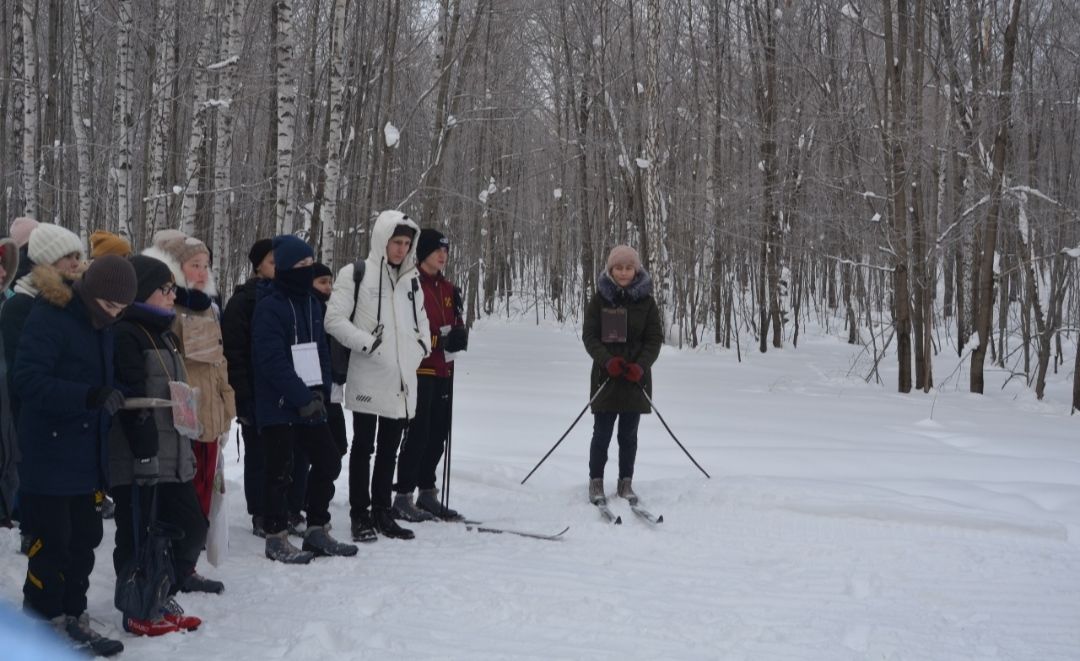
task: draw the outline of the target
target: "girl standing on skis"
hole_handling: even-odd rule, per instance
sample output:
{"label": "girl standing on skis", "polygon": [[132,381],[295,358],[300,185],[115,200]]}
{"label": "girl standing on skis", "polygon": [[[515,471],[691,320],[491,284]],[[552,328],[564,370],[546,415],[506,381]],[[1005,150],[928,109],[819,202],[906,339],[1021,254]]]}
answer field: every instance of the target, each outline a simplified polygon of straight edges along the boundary
{"label": "girl standing on skis", "polygon": [[652,413],[646,394],[652,396],[651,366],[658,357],[663,340],[663,328],[657,304],[652,296],[652,278],[643,268],[637,252],[628,245],[614,247],[608,257],[605,270],[598,275],[596,292],[586,308],[583,326],[583,344],[593,360],[590,388],[594,426],[589,459],[589,498],[592,503],[605,503],[604,473],[611,437],[618,421],[619,465],[617,495],[633,502],[636,498],[631,486],[637,447],[637,430],[641,414]]}

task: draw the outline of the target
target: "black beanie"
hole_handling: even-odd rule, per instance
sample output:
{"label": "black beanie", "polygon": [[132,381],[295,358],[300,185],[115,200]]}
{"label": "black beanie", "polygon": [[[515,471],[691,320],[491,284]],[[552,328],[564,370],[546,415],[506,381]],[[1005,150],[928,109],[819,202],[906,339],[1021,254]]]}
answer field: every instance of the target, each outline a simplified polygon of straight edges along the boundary
{"label": "black beanie", "polygon": [[415,231],[412,226],[403,223],[395,226],[395,228],[390,238],[392,239],[399,236],[406,236],[412,240],[415,239]]}
{"label": "black beanie", "polygon": [[258,268],[268,253],[273,250],[273,243],[271,239],[267,238],[263,238],[256,241],[252,246],[248,255],[250,263],[251,262],[253,270]]}
{"label": "black beanie", "polygon": [[93,261],[81,279],[81,292],[84,298],[95,299],[102,299],[110,302],[128,305],[132,303],[136,295],[137,281],[134,267],[127,259],[114,255],[106,255]]}
{"label": "black beanie", "polygon": [[316,262],[313,266],[313,279],[316,278],[328,276],[333,276],[333,272],[329,267],[322,263]]}
{"label": "black beanie", "polygon": [[439,249],[444,248],[449,249],[449,241],[443,234],[436,230],[426,228],[421,230],[417,245],[417,262],[422,263],[430,254]]}
{"label": "black beanie", "polygon": [[135,255],[129,260],[134,268],[137,280],[136,301],[144,302],[152,295],[154,291],[166,284],[174,281],[174,277],[168,265],[157,259],[143,255]]}

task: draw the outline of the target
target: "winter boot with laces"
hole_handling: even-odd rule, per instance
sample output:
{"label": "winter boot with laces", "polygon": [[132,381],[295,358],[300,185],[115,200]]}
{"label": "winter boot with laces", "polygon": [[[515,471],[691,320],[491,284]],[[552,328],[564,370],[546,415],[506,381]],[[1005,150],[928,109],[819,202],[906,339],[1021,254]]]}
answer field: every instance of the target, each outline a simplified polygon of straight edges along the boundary
{"label": "winter boot with laces", "polygon": [[174,598],[169,597],[162,606],[162,619],[177,626],[180,629],[186,631],[192,631],[197,629],[202,624],[202,620],[198,617],[186,615],[184,609],[178,604]]}
{"label": "winter boot with laces", "polygon": [[332,537],[325,526],[308,526],[304,534],[303,550],[312,552],[317,556],[355,556],[359,550],[356,545],[339,542]]}
{"label": "winter boot with laces", "polygon": [[311,552],[298,549],[289,541],[287,529],[276,533],[266,535],[265,554],[267,558],[287,564],[309,564],[315,555]]}
{"label": "winter boot with laces", "polygon": [[588,493],[589,491],[589,499],[592,504],[601,504],[606,503],[606,496],[604,490],[603,478],[592,478],[589,482]]}
{"label": "winter boot with laces", "polygon": [[439,493],[437,489],[421,489],[416,502],[417,508],[432,514],[439,519],[445,521],[462,521],[464,517],[454,510],[443,506],[439,498]]}
{"label": "winter boot with laces", "polygon": [[617,494],[619,497],[627,499],[630,503],[635,504],[637,503],[638,499],[637,495],[633,492],[631,485],[632,478],[626,477],[628,478],[619,478],[617,485]]}
{"label": "winter boot with laces", "polygon": [[369,512],[365,511],[351,521],[351,533],[353,542],[368,543],[375,542],[378,538],[373,520]]}
{"label": "winter boot with laces", "polygon": [[223,582],[207,578],[202,576],[196,572],[192,573],[182,578],[180,584],[180,591],[186,593],[198,592],[214,594],[220,594],[224,592],[225,587]]}
{"label": "winter boot with laces", "polygon": [[107,638],[91,628],[88,614],[84,612],[78,616],[66,616],[65,631],[68,637],[78,645],[91,651],[94,655],[106,657],[115,655],[123,651],[124,647],[120,641]]}
{"label": "winter boot with laces", "polygon": [[414,534],[410,529],[403,528],[396,523],[390,508],[373,508],[373,517],[376,529],[387,537],[406,540],[415,538]]}
{"label": "winter boot with laces", "polygon": [[396,493],[393,503],[392,510],[394,518],[414,523],[434,520],[435,516],[431,513],[417,508],[413,501],[412,493]]}

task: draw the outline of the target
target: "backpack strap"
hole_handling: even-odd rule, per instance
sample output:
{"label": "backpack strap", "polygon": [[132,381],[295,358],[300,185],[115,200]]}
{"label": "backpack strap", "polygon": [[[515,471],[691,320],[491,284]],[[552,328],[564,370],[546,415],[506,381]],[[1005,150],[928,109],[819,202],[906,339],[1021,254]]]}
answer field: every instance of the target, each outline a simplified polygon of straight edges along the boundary
{"label": "backpack strap", "polygon": [[354,291],[354,298],[353,307],[350,316],[350,322],[354,322],[355,315],[358,302],[358,294],[360,284],[365,274],[366,268],[366,262],[364,259],[360,259],[353,263],[354,269],[353,273]]}

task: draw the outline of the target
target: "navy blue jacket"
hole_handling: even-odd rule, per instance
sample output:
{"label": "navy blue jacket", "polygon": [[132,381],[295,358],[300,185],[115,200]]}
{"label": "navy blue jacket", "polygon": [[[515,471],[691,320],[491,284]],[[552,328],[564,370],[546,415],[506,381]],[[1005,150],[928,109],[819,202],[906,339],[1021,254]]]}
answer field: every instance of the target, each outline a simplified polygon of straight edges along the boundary
{"label": "navy blue jacket", "polygon": [[267,280],[258,284],[255,311],[252,323],[252,361],[254,372],[255,418],[259,429],[274,425],[291,424],[313,425],[324,422],[325,418],[307,421],[299,416],[298,409],[310,403],[313,398],[312,390],[297,375],[293,366],[291,345],[298,343],[317,342],[323,379],[322,388],[324,401],[329,402],[331,378],[329,349],[323,325],[325,306],[311,294],[289,294],[275,282]]}
{"label": "navy blue jacket", "polygon": [[111,329],[94,330],[88,311],[78,295],[65,286],[61,292],[43,289],[32,307],[19,341],[13,381],[22,401],[17,433],[22,459],[19,469],[22,490],[32,494],[65,496],[87,494],[107,486],[108,434],[112,419],[100,409],[88,409],[87,401],[91,388],[113,385],[113,335]]}

